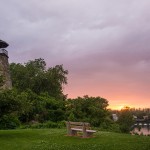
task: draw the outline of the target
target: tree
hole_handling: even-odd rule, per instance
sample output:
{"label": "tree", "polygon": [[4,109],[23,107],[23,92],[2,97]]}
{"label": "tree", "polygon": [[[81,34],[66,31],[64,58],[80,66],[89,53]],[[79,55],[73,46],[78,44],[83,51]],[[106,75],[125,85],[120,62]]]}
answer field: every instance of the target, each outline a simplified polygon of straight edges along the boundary
{"label": "tree", "polygon": [[58,99],[62,99],[62,101],[65,97],[65,95],[63,93],[63,85],[66,84],[67,84],[67,77],[68,71],[66,70],[64,70],[63,65],[57,65],[54,67],[53,67],[46,69],[46,62],[44,61],[45,60],[40,58],[38,59],[37,59],[29,61],[23,65],[21,64],[16,64],[14,63],[10,64],[10,69],[12,80],[13,87],[14,87],[21,91],[21,92],[27,89],[30,89],[37,94],[43,93],[44,92],[48,92],[49,95]]}
{"label": "tree", "polygon": [[0,92],[0,129],[14,128],[18,126],[19,125],[19,121],[22,123],[28,123],[32,121],[41,122],[49,121],[53,121],[55,122],[64,120],[65,116],[65,108],[64,101],[59,101],[53,97],[49,96],[49,94],[47,93],[42,93],[39,95],[28,89],[28,90],[21,92],[14,89],[10,90],[4,90]]}
{"label": "tree", "polygon": [[108,104],[108,101],[106,99],[99,97],[90,97],[86,95],[82,98],[83,97],[79,97],[75,99],[69,99],[66,103],[66,114],[69,120],[73,115],[74,121],[82,121],[89,122],[93,125],[96,126],[100,126],[101,123],[104,122],[104,121],[108,114],[107,108]]}
{"label": "tree", "polygon": [[133,126],[134,121],[133,116],[131,112],[129,107],[124,107],[120,112],[120,113],[119,117],[118,122],[120,126],[120,130],[125,133],[128,133],[130,131],[132,124]]}
{"label": "tree", "polygon": [[18,99],[20,99],[22,105],[22,109],[20,109],[20,113],[19,118],[21,121],[22,122],[29,122],[33,120],[39,122],[44,122],[50,120],[55,122],[60,121],[64,119],[64,103],[63,101],[59,101],[52,97],[47,93],[42,93],[39,95],[38,95],[30,90],[29,90],[22,92],[18,97]]}
{"label": "tree", "polygon": [[18,113],[21,107],[21,103],[16,99],[18,98],[16,98],[18,94],[17,93],[15,90],[2,90],[0,93],[0,129],[16,128],[20,123],[18,119]]}
{"label": "tree", "polygon": [[64,100],[65,96],[64,94],[63,96],[63,85],[67,84],[67,79],[66,75],[68,74],[68,71],[63,69],[63,65],[57,65],[54,67],[52,67],[47,70],[46,75],[48,82],[49,83],[51,84],[47,85],[50,87],[48,87],[49,91],[48,89],[50,95],[52,95],[54,97],[59,98],[63,98]]}
{"label": "tree", "polygon": [[12,82],[13,87],[19,90],[20,91],[27,90],[25,89],[29,88],[30,84],[30,80],[29,80],[30,78],[28,74],[28,72],[27,68],[23,65],[19,63],[18,64],[14,63],[11,63],[10,66],[10,71]]}
{"label": "tree", "polygon": [[0,117],[4,116],[2,115],[7,115],[13,113],[17,113],[20,108],[21,104],[20,103],[16,98],[17,96],[17,92],[14,90],[4,90],[0,92]]}
{"label": "tree", "polygon": [[[57,65],[53,67],[46,68],[46,63],[44,59],[38,58],[40,59],[31,60],[24,64],[17,63],[10,63],[10,71],[12,80],[13,88],[12,90],[2,90],[0,94],[0,124],[3,124],[2,128],[8,124],[8,121],[11,120],[10,124],[14,124],[13,123],[13,118],[17,118],[14,121],[19,120],[23,123],[28,123],[33,120],[39,122],[44,122],[49,120],[57,122],[63,120],[65,117],[65,108],[64,101],[66,98],[63,92],[63,85],[67,83],[67,77],[68,71],[63,69],[63,65]],[[2,84],[3,79],[0,75],[0,83]]]}

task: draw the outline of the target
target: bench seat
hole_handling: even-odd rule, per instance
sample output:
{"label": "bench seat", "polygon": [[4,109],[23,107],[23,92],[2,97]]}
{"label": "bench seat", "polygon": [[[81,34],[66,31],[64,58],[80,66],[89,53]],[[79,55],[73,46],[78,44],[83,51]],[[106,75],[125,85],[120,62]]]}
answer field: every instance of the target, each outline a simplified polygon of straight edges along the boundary
{"label": "bench seat", "polygon": [[[72,128],[70,129],[76,131],[81,131],[82,133],[83,129],[73,128]],[[86,130],[86,132],[90,132],[95,133],[97,132],[94,130]]]}
{"label": "bench seat", "polygon": [[90,132],[95,133],[97,132],[94,130],[86,130],[86,132]]}

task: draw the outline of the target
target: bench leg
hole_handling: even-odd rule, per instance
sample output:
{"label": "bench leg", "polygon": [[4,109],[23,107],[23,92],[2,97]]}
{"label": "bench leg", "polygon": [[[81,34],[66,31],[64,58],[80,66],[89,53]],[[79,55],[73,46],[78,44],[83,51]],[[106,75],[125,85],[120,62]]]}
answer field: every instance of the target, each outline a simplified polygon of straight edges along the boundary
{"label": "bench leg", "polygon": [[70,136],[71,136],[71,132],[72,132],[70,127],[70,123],[68,122],[66,122],[67,128],[67,135]]}
{"label": "bench leg", "polygon": [[83,132],[83,138],[85,138],[92,137],[93,133],[91,132]]}
{"label": "bench leg", "polygon": [[67,135],[69,136],[73,135],[72,134],[71,130],[67,130]]}
{"label": "bench leg", "polygon": [[77,131],[73,130],[71,132],[71,136],[77,136]]}
{"label": "bench leg", "polygon": [[92,137],[93,133],[91,132],[87,132],[87,137]]}

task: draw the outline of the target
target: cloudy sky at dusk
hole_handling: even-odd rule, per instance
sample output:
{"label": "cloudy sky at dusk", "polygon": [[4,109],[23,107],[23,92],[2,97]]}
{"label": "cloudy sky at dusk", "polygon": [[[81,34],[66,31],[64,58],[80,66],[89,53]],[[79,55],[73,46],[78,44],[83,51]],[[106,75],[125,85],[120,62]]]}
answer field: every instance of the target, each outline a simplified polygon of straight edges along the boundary
{"label": "cloudy sky at dusk", "polygon": [[47,63],[47,66],[54,66],[58,64],[63,64],[65,69],[69,70],[68,83],[64,91],[68,96],[72,98],[85,95],[94,96],[100,96],[109,100],[110,107],[117,108],[126,105],[133,107],[150,107],[150,34],[150,0],[41,0],[27,0],[23,1],[19,0],[0,0],[0,39],[4,40],[11,45],[6,49],[9,51],[9,62],[23,63],[36,58],[44,58]]}

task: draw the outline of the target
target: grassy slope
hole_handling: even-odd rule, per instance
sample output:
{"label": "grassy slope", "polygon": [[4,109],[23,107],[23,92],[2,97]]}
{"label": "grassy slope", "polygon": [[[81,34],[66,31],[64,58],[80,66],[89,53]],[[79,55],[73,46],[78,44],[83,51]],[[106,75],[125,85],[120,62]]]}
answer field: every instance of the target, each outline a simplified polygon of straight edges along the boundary
{"label": "grassy slope", "polygon": [[108,132],[99,132],[95,134],[95,138],[84,139],[77,137],[71,137],[65,136],[67,130],[63,129],[43,129],[35,130],[37,129],[32,130],[28,129],[30,130],[12,130],[0,131],[0,150],[150,150],[150,137],[140,136],[134,136],[125,134],[121,134]]}

